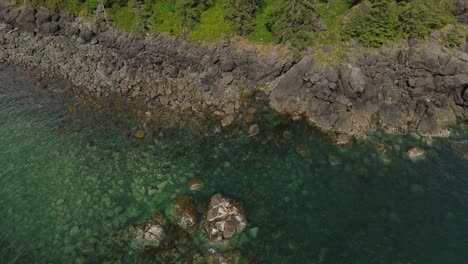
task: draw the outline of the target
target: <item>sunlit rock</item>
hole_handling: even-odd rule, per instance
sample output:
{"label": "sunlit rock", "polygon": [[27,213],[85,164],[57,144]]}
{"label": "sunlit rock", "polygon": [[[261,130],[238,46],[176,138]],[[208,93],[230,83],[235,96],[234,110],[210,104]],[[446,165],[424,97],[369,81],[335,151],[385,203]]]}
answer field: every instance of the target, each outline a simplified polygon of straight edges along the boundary
{"label": "sunlit rock", "polygon": [[453,142],[449,145],[451,145],[452,152],[458,157],[463,160],[464,160],[468,161],[468,146],[458,143]]}
{"label": "sunlit rock", "polygon": [[207,216],[207,223],[205,227],[205,230],[209,238],[213,240],[219,240],[228,239],[239,233],[243,231],[247,224],[246,217],[244,213],[242,208],[239,203],[229,198],[224,197],[220,194],[217,194],[212,197],[210,201],[209,208]]}
{"label": "sunlit rock", "polygon": [[258,125],[254,124],[256,125],[253,125],[249,127],[249,132],[248,130],[249,137],[253,137],[257,135],[258,134],[260,130]]}
{"label": "sunlit rock", "polygon": [[204,186],[204,182],[202,180],[198,179],[191,179],[193,180],[189,180],[187,183],[188,188],[192,191],[197,191],[203,188]]}
{"label": "sunlit rock", "polygon": [[138,130],[135,134],[135,138],[140,140],[145,138],[146,134],[145,132],[140,130],[139,132]]}
{"label": "sunlit rock", "polygon": [[407,151],[407,155],[411,161],[415,162],[420,160],[424,158],[425,157],[425,153],[424,149],[423,149],[419,147],[414,147]]}

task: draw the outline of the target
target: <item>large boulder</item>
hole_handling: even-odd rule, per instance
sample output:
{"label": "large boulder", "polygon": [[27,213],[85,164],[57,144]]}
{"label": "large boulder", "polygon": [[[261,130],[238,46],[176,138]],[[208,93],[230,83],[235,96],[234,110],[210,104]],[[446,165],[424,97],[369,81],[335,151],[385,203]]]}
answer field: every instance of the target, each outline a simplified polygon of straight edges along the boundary
{"label": "large boulder", "polygon": [[232,72],[236,67],[237,66],[235,61],[232,59],[227,59],[222,62],[220,67],[223,72]]}
{"label": "large boulder", "polygon": [[281,77],[278,84],[270,94],[271,102],[272,106],[277,110],[283,112],[293,112],[298,109],[294,109],[294,103],[299,95],[300,90],[304,82],[303,80],[304,76],[311,68],[314,62],[313,58],[309,56],[306,56],[289,70],[288,72]]}
{"label": "large boulder", "polygon": [[368,78],[360,68],[353,67],[348,65],[349,66],[342,66],[340,69],[340,79],[345,95],[351,98],[355,98],[357,96],[361,95],[365,90],[366,86],[368,82]]}
{"label": "large boulder", "polygon": [[37,24],[40,24],[48,22],[52,22],[52,18],[55,13],[43,7],[40,7],[37,11],[36,16],[35,14]]}
{"label": "large boulder", "polygon": [[26,7],[25,7],[22,9],[20,14],[16,20],[17,23],[20,24],[34,23],[35,22],[35,18],[36,10],[32,7],[28,7],[30,6]]}
{"label": "large boulder", "polygon": [[45,22],[39,26],[39,30],[41,33],[48,34],[52,34],[60,30],[60,28],[58,24],[57,23]]}
{"label": "large boulder", "polygon": [[229,198],[225,197],[220,194],[216,194],[211,198],[208,210],[207,218],[207,222],[205,226],[205,230],[209,238],[213,240],[219,240],[228,239],[239,233],[243,231],[247,224],[246,217],[242,208],[239,203]]}

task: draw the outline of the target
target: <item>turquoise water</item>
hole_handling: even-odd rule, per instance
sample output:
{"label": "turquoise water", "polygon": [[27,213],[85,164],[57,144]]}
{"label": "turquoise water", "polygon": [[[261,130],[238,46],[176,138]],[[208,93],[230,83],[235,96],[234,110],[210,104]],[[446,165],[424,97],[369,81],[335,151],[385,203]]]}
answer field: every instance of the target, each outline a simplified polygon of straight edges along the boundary
{"label": "turquoise water", "polygon": [[[248,227],[236,240],[236,247],[254,263],[387,263],[391,264],[428,263],[468,263],[468,163],[451,150],[451,142],[467,148],[468,126],[462,122],[451,139],[435,140],[430,148],[417,136],[389,136],[377,131],[365,141],[345,147],[336,147],[326,135],[303,123],[292,123],[264,108],[257,107],[253,122],[260,125],[260,134],[255,137],[247,137],[248,125],[241,121],[237,126],[220,134],[213,132],[215,125],[212,119],[197,119],[192,125],[176,126],[163,121],[151,123],[154,131],[164,131],[164,137],[150,136],[138,141],[133,135],[141,128],[144,117],[130,104],[123,104],[123,111],[117,111],[112,106],[96,109],[83,106],[67,92],[60,93],[42,89],[20,74],[9,71],[0,72],[0,263],[192,263],[190,254],[181,254],[169,261],[156,253],[152,255],[135,253],[118,232],[145,220],[156,211],[163,212],[180,195],[190,196],[202,213],[210,196],[218,191],[242,202],[248,214]],[[421,145],[426,151],[426,159],[413,163],[406,156],[406,150]],[[186,182],[194,178],[204,180],[205,186],[200,192],[190,192]],[[195,240],[183,242],[202,254],[207,250]],[[69,104],[78,104],[76,113]]]}

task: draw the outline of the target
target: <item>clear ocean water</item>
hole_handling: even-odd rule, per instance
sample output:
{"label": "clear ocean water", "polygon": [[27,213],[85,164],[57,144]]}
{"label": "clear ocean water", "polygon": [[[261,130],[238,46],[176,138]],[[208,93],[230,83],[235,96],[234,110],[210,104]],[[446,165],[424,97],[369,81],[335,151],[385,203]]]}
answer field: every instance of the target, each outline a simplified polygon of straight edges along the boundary
{"label": "clear ocean water", "polygon": [[[468,124],[460,123],[450,139],[435,139],[431,147],[415,135],[393,136],[377,131],[366,140],[344,147],[335,146],[327,135],[304,123],[293,123],[263,107],[248,117],[261,128],[256,137],[248,137],[246,123],[215,134],[213,120],[200,119],[190,124],[178,126],[161,121],[152,123],[155,135],[139,140],[134,137],[145,117],[130,103],[119,106],[84,107],[65,89],[61,92],[40,88],[34,81],[17,71],[0,70],[0,263],[161,263],[158,255],[141,255],[129,249],[128,242],[118,237],[118,232],[143,221],[156,211],[164,212],[179,195],[186,195],[193,199],[202,213],[210,196],[218,192],[242,202],[247,212],[248,226],[236,241],[236,247],[254,263],[309,263],[356,264],[376,263],[395,264],[468,264],[468,163],[460,152],[468,149]],[[426,158],[413,163],[406,155],[406,150],[417,145],[426,150]],[[186,185],[190,179],[201,179],[206,185],[199,192],[191,192]],[[181,254],[174,263],[191,263],[191,257]],[[207,249],[193,241],[193,247],[203,255]],[[459,152],[452,151],[455,143]]]}

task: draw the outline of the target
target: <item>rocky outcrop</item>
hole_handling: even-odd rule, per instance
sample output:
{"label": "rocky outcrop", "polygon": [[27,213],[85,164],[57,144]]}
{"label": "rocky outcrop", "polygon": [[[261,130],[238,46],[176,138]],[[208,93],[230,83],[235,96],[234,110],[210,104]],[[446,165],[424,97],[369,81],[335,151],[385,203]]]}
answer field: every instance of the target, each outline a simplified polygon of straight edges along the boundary
{"label": "rocky outcrop", "polygon": [[247,224],[245,215],[241,206],[233,200],[222,196],[221,194],[216,194],[211,198],[207,215],[207,223],[204,228],[209,238],[213,240],[219,240],[228,239],[239,233],[243,231]]}
{"label": "rocky outcrop", "polygon": [[345,65],[313,71],[302,69],[307,61],[309,65],[312,58],[304,58],[282,77],[277,86],[273,88],[270,96],[273,108],[297,116],[304,116],[322,129],[334,131],[359,137],[365,136],[365,132],[379,125],[393,133],[406,133],[410,130],[416,130],[425,136],[448,136],[448,126],[455,124],[457,117],[468,119],[468,102],[465,98],[468,82],[468,55],[460,50],[453,52],[432,43],[416,47],[398,46],[381,48],[379,53],[366,53],[359,57],[357,65]]}
{"label": "rocky outcrop", "polygon": [[242,99],[256,91],[261,91],[268,96],[274,109],[291,115],[296,119],[303,117],[324,130],[362,138],[370,130],[379,125],[394,133],[404,133],[413,129],[426,136],[445,136],[449,133],[447,127],[455,122],[456,117],[468,119],[468,57],[465,47],[449,50],[434,44],[419,45],[415,42],[382,47],[379,51],[364,53],[358,56],[354,63],[327,67],[314,71],[314,58],[310,55],[295,63],[290,59],[284,59],[281,53],[272,50],[268,56],[260,56],[253,50],[239,52],[225,43],[204,47],[188,42],[184,39],[154,34],[140,37],[115,29],[102,29],[98,25],[63,12],[55,12],[42,8],[38,10],[28,7],[21,9],[4,0],[0,0],[0,56],[0,62],[24,66],[31,70],[41,71],[44,77],[64,78],[96,97],[103,97],[115,94],[143,99],[149,108],[163,106],[179,111],[208,111],[215,114],[223,127],[234,125],[240,110],[244,105]]}

